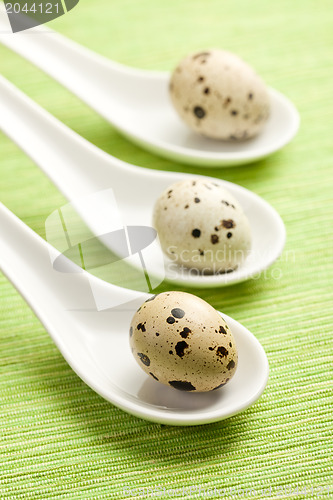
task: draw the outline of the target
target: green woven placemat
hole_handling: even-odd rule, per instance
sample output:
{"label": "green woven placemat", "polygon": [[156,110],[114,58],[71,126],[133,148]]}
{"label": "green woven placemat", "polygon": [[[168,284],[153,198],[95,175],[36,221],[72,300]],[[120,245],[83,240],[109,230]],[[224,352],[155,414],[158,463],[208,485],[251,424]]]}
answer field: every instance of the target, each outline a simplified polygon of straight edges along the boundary
{"label": "green woven placemat", "polygon": [[[245,412],[226,421],[205,426],[180,428],[157,425],[128,415],[105,401],[84,384],[69,367],[33,313],[8,281],[1,277],[0,392],[0,430],[1,440],[0,499],[93,499],[154,497],[171,498],[277,498],[290,495],[296,498],[329,497],[328,487],[333,491],[332,470],[333,399],[332,394],[332,244],[333,209],[332,204],[333,156],[332,141],[333,108],[332,97],[333,12],[328,1],[281,0],[277,2],[236,0],[229,2],[218,0],[139,0],[83,0],[68,14],[50,23],[51,27],[111,58],[130,65],[152,69],[170,69],[190,50],[209,47],[223,47],[239,54],[255,66],[267,83],[286,94],[298,107],[302,120],[300,132],[291,144],[270,158],[247,167],[207,170],[208,174],[238,183],[260,194],[279,211],[286,225],[288,238],[284,255],[263,277],[225,289],[201,290],[196,292],[218,309],[237,319],[254,332],[266,350],[271,369],[268,387],[259,402]],[[202,172],[152,156],[125,140],[102,119],[58,84],[5,48],[0,46],[1,73],[62,121],[101,148],[131,163],[157,169]],[[43,237],[46,216],[64,203],[63,197],[33,163],[7,137],[0,135],[1,201]]]}

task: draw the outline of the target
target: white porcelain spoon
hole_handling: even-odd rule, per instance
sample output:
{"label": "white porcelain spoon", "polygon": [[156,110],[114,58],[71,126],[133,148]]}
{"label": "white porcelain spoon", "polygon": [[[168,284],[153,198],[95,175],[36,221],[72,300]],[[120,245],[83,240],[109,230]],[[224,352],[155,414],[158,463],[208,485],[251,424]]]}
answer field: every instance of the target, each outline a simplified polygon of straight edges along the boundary
{"label": "white porcelain spoon", "polygon": [[[22,148],[50,178],[69,201],[84,197],[112,187],[125,226],[151,226],[154,203],[162,191],[175,182],[191,176],[187,174],[151,170],[130,165],[103,152],[68,128],[44,110],[6,80],[0,76],[0,129]],[[204,177],[208,181],[213,181],[219,183],[230,191],[241,204],[250,222],[252,235],[252,248],[250,254],[242,265],[232,273],[211,275],[199,275],[177,266],[173,262],[167,259],[163,262],[158,244],[151,245],[146,251],[147,272],[162,281],[164,276],[171,282],[183,285],[199,287],[226,285],[242,281],[259,274],[276,260],[283,250],[285,239],[285,227],[278,213],[264,200],[250,191],[233,183],[212,178]],[[112,211],[107,207],[98,214],[91,214],[87,209],[80,214],[95,235],[101,234],[99,229],[103,217],[110,218]]]}
{"label": "white porcelain spoon", "polygon": [[[132,316],[138,307],[149,295],[113,286],[73,266],[73,273],[59,273],[53,269],[51,262],[58,252],[36,234],[0,203],[0,258],[2,271],[20,292],[39,318],[66,360],[79,377],[100,395],[120,408],[136,416],[159,423],[174,425],[195,425],[222,420],[246,409],[260,397],[266,385],[268,377],[268,363],[266,355],[259,341],[241,324],[224,314],[226,320],[232,329],[238,347],[239,361],[235,376],[224,388],[208,393],[184,393],[170,387],[164,386],[149,377],[139,368],[130,351],[128,333]],[[97,312],[91,290],[91,282],[110,305],[119,305]]]}
{"label": "white porcelain spoon", "polygon": [[0,19],[0,42],[36,65],[71,91],[89,105],[132,141],[157,154],[170,159],[188,164],[214,167],[239,165],[256,161],[269,155],[286,145],[297,132],[299,125],[299,116],[295,107],[285,96],[273,89],[269,89],[272,109],[270,118],[263,131],[257,138],[237,144],[207,139],[192,132],[180,119],[173,108],[168,93],[169,73],[141,70],[128,67],[109,60],[87,49],[44,26],[15,34],[10,33],[9,24],[3,8]]}

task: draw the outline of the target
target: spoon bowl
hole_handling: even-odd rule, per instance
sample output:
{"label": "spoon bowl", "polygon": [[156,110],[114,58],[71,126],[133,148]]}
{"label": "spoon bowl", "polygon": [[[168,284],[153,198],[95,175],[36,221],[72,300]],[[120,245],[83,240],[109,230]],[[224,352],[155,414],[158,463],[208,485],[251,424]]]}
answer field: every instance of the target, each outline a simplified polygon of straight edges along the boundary
{"label": "spoon bowl", "polygon": [[[79,203],[80,207],[79,214],[96,236],[100,235],[101,226],[113,224],[112,230],[119,229],[123,226],[150,226],[152,222],[153,209],[155,202],[161,193],[172,184],[193,176],[189,174],[157,171],[130,165],[105,153],[84,139],[57,120],[17,89],[4,78],[0,77],[0,129],[22,148],[50,178],[70,202],[97,195],[104,200],[101,208],[93,210],[85,203]],[[161,282],[165,278],[169,281],[178,285],[188,285],[194,287],[210,287],[230,285],[259,275],[279,257],[285,244],[285,227],[278,213],[265,201],[257,195],[242,187],[229,182],[204,176],[195,176],[208,182],[217,183],[226,188],[238,200],[249,220],[252,234],[252,248],[250,254],[239,269],[227,274],[202,275],[193,270],[182,268],[167,258],[163,260],[158,242],[149,246],[145,252],[145,260],[148,274],[156,278]],[[103,193],[112,187],[115,200],[113,206]],[[136,266],[141,266],[141,259],[131,262]],[[121,216],[117,218],[115,207]]]}
{"label": "spoon bowl", "polygon": [[[123,410],[138,417],[155,422],[172,425],[197,425],[222,420],[243,411],[258,399],[264,390],[268,377],[268,362],[265,352],[258,340],[241,324],[224,314],[223,316],[231,327],[238,347],[239,356],[238,367],[233,379],[223,388],[209,393],[183,393],[152,380],[139,368],[130,351],[128,331],[133,313],[149,295],[108,284],[84,271],[64,274],[53,269],[52,262],[58,252],[29,228],[0,203],[0,221],[1,231],[0,250],[2,271],[20,292],[39,318],[68,363],[84,382],[104,398]],[[97,311],[91,284],[108,307]]]}
{"label": "spoon bowl", "polygon": [[295,135],[299,126],[299,115],[295,107],[285,96],[273,89],[269,89],[271,104],[271,115],[262,133],[255,138],[242,142],[231,142],[208,139],[193,132],[182,122],[173,108],[168,94],[169,74],[132,68],[113,62],[87,49],[59,34],[45,27],[32,28],[28,32],[10,33],[4,9],[0,9],[0,42],[37,66],[62,84],[94,109],[130,140],[156,154],[175,161],[193,165],[211,167],[235,166],[257,161],[277,151],[288,143]]}

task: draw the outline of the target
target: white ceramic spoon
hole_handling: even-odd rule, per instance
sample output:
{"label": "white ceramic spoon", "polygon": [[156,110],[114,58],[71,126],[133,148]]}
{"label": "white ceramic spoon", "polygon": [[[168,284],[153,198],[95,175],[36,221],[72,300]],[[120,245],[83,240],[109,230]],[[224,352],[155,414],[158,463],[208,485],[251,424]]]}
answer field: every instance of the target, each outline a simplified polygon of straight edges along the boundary
{"label": "white ceramic spoon", "polygon": [[[53,270],[50,257],[54,257],[58,252],[37,235],[0,203],[0,260],[2,270],[26,300],[44,325],[66,360],[83,381],[103,397],[125,411],[142,418],[161,423],[175,425],[194,425],[222,420],[247,408],[259,398],[265,388],[268,377],[268,363],[266,355],[258,340],[241,324],[224,314],[226,320],[232,329],[238,347],[239,361],[235,376],[224,388],[208,393],[184,393],[163,385],[147,376],[139,367],[132,356],[129,345],[128,332],[132,316],[138,307],[149,295],[116,287],[94,277],[83,271],[64,274]],[[91,282],[109,304],[125,304],[97,312],[91,292]]]}
{"label": "white ceramic spoon", "polygon": [[[31,100],[6,80],[0,76],[0,129],[22,148],[50,178],[67,199],[71,201],[112,187],[125,226],[151,226],[154,203],[162,191],[175,182],[191,176],[186,174],[151,170],[130,165],[105,153],[68,128]],[[151,246],[147,260],[149,265],[149,273],[162,281],[164,276],[171,282],[183,285],[201,287],[227,285],[245,280],[260,273],[275,261],[282,252],[285,241],[285,227],[278,213],[264,200],[250,191],[233,183],[212,178],[203,177],[209,181],[217,182],[229,190],[241,204],[250,222],[252,234],[252,250],[245,262],[236,271],[227,274],[207,275],[199,275],[179,267],[169,260],[161,260],[161,251],[157,244]],[[111,211],[107,209],[94,216],[86,211],[80,214],[95,235],[100,235],[99,228],[102,217],[110,217]]]}
{"label": "white ceramic spoon", "polygon": [[168,91],[169,73],[146,71],[128,67],[109,60],[44,27],[40,27],[11,35],[7,18],[3,8],[0,19],[0,41],[5,45],[33,63],[58,81],[93,108],[129,139],[152,152],[170,159],[194,165],[209,166],[232,166],[253,162],[269,155],[286,145],[297,132],[299,125],[299,115],[293,104],[284,96],[275,90],[270,89],[272,112],[263,132],[256,138],[238,144],[207,139],[192,132],[180,119],[174,110],[169,99]]}

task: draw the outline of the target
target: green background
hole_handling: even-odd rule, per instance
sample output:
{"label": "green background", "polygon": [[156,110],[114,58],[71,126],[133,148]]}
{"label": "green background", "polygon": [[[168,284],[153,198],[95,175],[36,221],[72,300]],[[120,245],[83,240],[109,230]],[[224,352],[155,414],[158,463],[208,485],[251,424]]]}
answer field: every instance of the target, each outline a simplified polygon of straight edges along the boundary
{"label": "green background", "polygon": [[[271,203],[282,216],[287,228],[286,250],[281,259],[261,278],[228,288],[200,290],[195,292],[218,309],[240,321],[256,335],[266,350],[270,365],[270,379],[265,393],[255,405],[243,413],[225,421],[204,426],[179,428],[150,423],[128,415],[105,401],[84,384],[69,367],[39,322],[20,296],[5,278],[1,277],[0,392],[0,430],[1,440],[0,499],[53,498],[127,498],[122,489],[150,487],[166,488],[198,487],[192,498],[204,498],[203,488],[226,488],[217,498],[232,498],[233,489],[257,489],[257,495],[248,493],[248,498],[277,497],[294,492],[296,498],[328,497],[327,486],[333,491],[332,470],[333,413],[332,408],[332,243],[333,210],[332,203],[333,156],[332,139],[333,113],[333,16],[332,3],[327,0],[232,1],[212,0],[82,0],[74,10],[48,25],[96,51],[117,61],[140,68],[170,70],[187,51],[219,46],[236,52],[254,66],[268,84],[284,93],[295,103],[301,115],[301,129],[293,142],[272,157],[249,166],[226,169],[206,169],[204,173],[238,183],[254,191]],[[204,171],[157,158],[128,142],[99,116],[58,84],[6,48],[0,46],[0,64],[2,74],[67,125],[107,152],[132,163],[151,168],[199,173]],[[57,190],[32,162],[5,135],[0,135],[0,171],[1,201],[42,237],[46,217],[65,202]]]}

